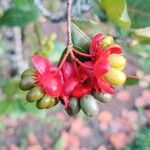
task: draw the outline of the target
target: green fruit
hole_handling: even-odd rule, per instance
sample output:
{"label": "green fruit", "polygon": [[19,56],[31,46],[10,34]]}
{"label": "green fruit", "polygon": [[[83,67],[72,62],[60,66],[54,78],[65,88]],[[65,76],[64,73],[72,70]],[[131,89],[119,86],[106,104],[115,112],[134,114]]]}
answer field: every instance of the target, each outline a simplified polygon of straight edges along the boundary
{"label": "green fruit", "polygon": [[73,116],[78,114],[80,110],[79,100],[77,98],[73,97],[72,97],[69,99],[69,103],[67,111],[69,115]]}
{"label": "green fruit", "polygon": [[34,76],[35,72],[36,71],[32,68],[30,68],[26,70],[22,73],[21,78],[23,78],[27,76]]}
{"label": "green fruit", "polygon": [[91,117],[98,115],[99,111],[99,108],[97,103],[95,99],[92,95],[87,94],[87,95],[82,96],[80,100],[80,104],[81,108],[84,112],[85,114]]}
{"label": "green fruit", "polygon": [[51,102],[48,107],[45,108],[47,109],[51,108],[56,105],[57,105],[59,101],[56,99],[52,97],[51,98]]}
{"label": "green fruit", "polygon": [[48,95],[45,95],[42,99],[38,100],[36,104],[37,108],[42,109],[49,107],[51,104],[51,99],[53,98]]}
{"label": "green fruit", "polygon": [[26,76],[22,78],[19,84],[19,87],[20,89],[25,91],[28,90],[32,89],[35,85],[35,78],[32,76]]}
{"label": "green fruit", "polygon": [[28,102],[34,102],[40,100],[42,97],[43,99],[44,93],[40,87],[37,86],[33,88],[27,93],[26,98]]}
{"label": "green fruit", "polygon": [[94,97],[99,101],[103,103],[107,103],[110,102],[112,97],[111,94],[107,94],[106,92],[106,94],[102,94],[101,92],[96,93],[96,91],[94,91],[93,94]]}

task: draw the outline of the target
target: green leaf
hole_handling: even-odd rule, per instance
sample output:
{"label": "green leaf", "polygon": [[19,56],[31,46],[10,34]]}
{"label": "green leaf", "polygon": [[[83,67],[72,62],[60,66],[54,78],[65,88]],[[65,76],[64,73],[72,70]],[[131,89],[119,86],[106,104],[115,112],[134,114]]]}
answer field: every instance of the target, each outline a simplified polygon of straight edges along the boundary
{"label": "green leaf", "polygon": [[7,82],[4,87],[3,90],[3,91],[6,95],[11,97],[12,96],[16,93],[17,90],[19,90],[18,86],[19,82],[18,79],[14,78],[13,79],[7,80]]}
{"label": "green leaf", "polygon": [[127,78],[126,83],[125,81],[125,85],[129,85],[127,86],[132,85],[138,84],[140,80],[136,78]]}
{"label": "green leaf", "polygon": [[146,44],[150,44],[150,27],[146,27],[148,28],[144,28],[133,30],[133,37],[139,41],[141,43]]}
{"label": "green leaf", "polygon": [[[40,10],[38,8],[34,3],[31,2],[33,1],[26,0],[26,3],[23,7],[22,3],[20,3],[17,1],[16,0],[15,6],[10,7],[9,9],[4,12],[4,14],[0,19],[0,25],[15,26],[23,26],[28,24],[38,19],[42,14]],[[24,1],[25,3],[25,0]]]}
{"label": "green leaf", "polygon": [[15,7],[23,10],[26,11],[30,10],[32,3],[33,5],[35,0],[13,0],[12,5]]}
{"label": "green leaf", "polygon": [[81,51],[87,53],[89,47],[89,43],[90,43],[93,36],[98,33],[103,33],[104,31],[105,30],[101,29],[99,25],[92,21],[86,20],[73,19],[72,22],[72,40],[75,47]]}
{"label": "green leaf", "polygon": [[101,5],[104,10],[105,10],[107,15],[108,15],[109,19],[113,21],[114,23],[120,27],[125,28],[129,28],[131,24],[131,23],[130,19],[128,15],[126,1],[124,0],[101,0]]}
{"label": "green leaf", "polygon": [[0,101],[0,115],[5,114],[6,115],[7,114],[16,113],[20,112],[20,107],[17,106],[17,101],[11,100],[4,100]]}
{"label": "green leaf", "polygon": [[26,101],[20,100],[1,100],[0,103],[0,115],[5,114],[6,116],[6,114],[8,115],[13,114],[17,114],[17,112],[20,116],[20,113],[24,113],[29,112],[34,113],[40,115],[44,113],[44,111],[42,111],[36,108],[36,107],[35,103],[31,104],[33,103],[27,103]]}
{"label": "green leaf", "polygon": [[131,0],[126,0],[128,7],[128,12],[130,17],[132,21],[132,23],[131,27],[134,28],[143,28],[149,26],[150,26],[150,1],[148,0],[135,0],[137,1]]}

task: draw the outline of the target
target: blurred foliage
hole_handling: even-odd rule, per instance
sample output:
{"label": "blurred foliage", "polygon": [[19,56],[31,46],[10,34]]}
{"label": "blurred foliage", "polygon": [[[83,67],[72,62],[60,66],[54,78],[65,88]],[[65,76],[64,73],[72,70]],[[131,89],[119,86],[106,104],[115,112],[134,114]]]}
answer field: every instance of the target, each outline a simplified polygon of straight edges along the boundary
{"label": "blurred foliage", "polygon": [[145,127],[145,128],[140,129],[136,134],[135,138],[131,144],[124,149],[125,150],[149,150],[150,148],[150,128],[149,127]]}
{"label": "blurred foliage", "polygon": [[[115,23],[119,26],[123,28],[129,28],[131,24],[131,21],[128,15],[126,1],[124,0],[101,0],[101,3],[102,7],[106,12],[109,18]],[[111,2],[111,6],[110,4]]]}
{"label": "blurred foliage", "polygon": [[40,11],[35,4],[35,0],[21,0],[23,1],[17,0],[13,0],[13,2],[11,6],[5,11],[3,15],[0,19],[0,25],[17,26],[23,26],[36,20],[41,16],[41,12]]}
{"label": "blurred foliage", "polygon": [[[9,49],[11,48],[10,39],[6,41],[3,34],[7,29],[3,30],[2,26],[7,26],[11,27],[17,26],[21,28],[23,33],[30,28],[36,34],[23,35],[22,42],[26,42],[30,45],[32,54],[39,54],[47,57],[55,63],[58,63],[65,48],[65,44],[63,42],[57,41],[57,33],[52,33],[48,36],[42,35],[40,26],[45,20],[53,23],[53,18],[56,18],[57,22],[64,21],[66,16],[59,18],[66,14],[66,0],[43,0],[43,6],[39,5],[40,0],[12,0],[5,9],[0,6],[0,23],[1,27],[0,42],[0,71],[1,69],[0,78],[0,115],[7,115],[19,117],[23,115],[27,112],[36,114],[38,117],[42,116],[38,122],[38,126],[44,123],[48,123],[48,132],[50,132],[54,140],[54,150],[61,150],[65,141],[59,134],[59,130],[62,130],[64,122],[60,120],[54,115],[52,113],[46,116],[47,111],[42,111],[37,109],[34,104],[28,104],[25,99],[26,93],[21,91],[18,87],[19,77],[17,76],[12,78],[8,73],[3,75],[2,71],[6,71],[9,66],[7,54]],[[150,4],[149,0],[93,0],[76,0],[73,5],[73,15],[79,17],[72,20],[72,38],[74,46],[79,50],[86,53],[93,35],[100,32],[105,33],[111,33],[111,34],[119,44],[123,45],[124,49],[127,53],[127,54],[132,53],[137,57],[137,64],[142,67],[138,70],[142,70],[145,74],[150,72],[150,38]],[[125,150],[150,150],[150,128],[146,127],[137,132],[136,136],[132,143],[127,146]],[[23,150],[27,144],[25,135],[29,132],[33,132],[37,128],[29,126],[17,129],[17,134],[25,138],[21,138],[20,146]],[[126,86],[139,84],[140,79],[136,79],[128,78],[126,82]],[[92,128],[96,128],[100,126],[94,122]],[[4,128],[3,121],[0,124],[0,129]],[[57,128],[51,128],[53,122]],[[85,14],[88,19],[85,19],[84,12],[89,12]],[[86,9],[90,4],[90,9]],[[64,130],[68,130],[68,125]],[[125,127],[129,125],[120,125]],[[81,127],[78,132],[82,131]],[[59,105],[55,109],[59,109]],[[29,26],[30,23],[34,26]],[[107,117],[104,117],[106,121]],[[44,8],[44,10],[39,8]],[[102,28],[105,27],[105,30]],[[128,115],[131,119],[130,115]],[[72,140],[73,136],[71,136]]]}
{"label": "blurred foliage", "polygon": [[[148,15],[150,11],[149,6],[150,4],[148,0],[139,0],[135,2],[131,0],[88,0],[88,4],[92,6],[90,12],[93,15],[98,17],[106,26],[105,30],[97,23],[88,19],[83,19],[84,15],[81,8],[87,7],[86,1],[82,1],[82,7],[79,8],[79,2],[74,2],[73,9],[73,14],[76,13],[75,16],[83,16],[77,19],[76,18],[72,19],[72,40],[75,47],[79,50],[83,52],[87,52],[92,36],[97,33],[101,32],[107,34],[109,31],[109,27],[107,30],[107,25],[112,27],[114,31],[114,37],[116,38],[117,42],[122,44],[128,52],[131,52],[135,54],[139,57],[138,63],[140,64],[143,71],[147,73],[149,72],[150,65],[149,61],[150,57],[150,41],[149,32],[150,20]],[[55,33],[53,33],[46,37],[41,34],[41,31],[39,17],[45,16],[42,9],[40,9],[42,3],[39,3],[39,0],[12,0],[8,8],[4,10],[0,9],[3,12],[0,18],[0,25],[6,25],[11,27],[18,26],[26,26],[22,29],[27,29],[27,26],[30,23],[34,24],[33,27],[35,34],[36,38],[31,35],[26,35],[26,37],[30,42],[32,46],[32,54],[39,54],[47,57],[57,64],[65,48],[65,44],[56,40],[57,36]],[[21,101],[24,95],[18,88],[18,79],[14,78],[10,79],[1,75],[0,78],[0,84],[3,94],[1,98],[0,105],[4,109],[0,109],[0,113],[7,113],[13,111],[13,107],[18,111],[31,111],[35,112],[38,111],[33,109],[32,105],[28,106],[25,101]],[[46,10],[49,11],[49,16],[51,13],[62,14],[62,11],[65,12],[65,1],[58,0],[54,2],[52,0],[50,1],[44,0],[42,7],[46,7]],[[9,48],[7,43],[3,40],[1,40],[0,45],[0,57],[4,55],[4,51]],[[125,85],[133,85],[139,83],[139,79],[134,79],[128,78]],[[2,62],[0,66],[3,64]]]}

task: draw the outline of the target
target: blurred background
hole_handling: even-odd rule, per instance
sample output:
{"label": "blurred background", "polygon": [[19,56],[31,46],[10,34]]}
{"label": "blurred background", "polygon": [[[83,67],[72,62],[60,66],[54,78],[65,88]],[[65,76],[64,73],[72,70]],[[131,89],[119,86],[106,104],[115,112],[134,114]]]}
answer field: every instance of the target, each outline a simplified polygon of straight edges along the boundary
{"label": "blurred background", "polygon": [[130,0],[110,0],[108,7],[104,7],[99,0],[73,0],[73,17],[83,19],[90,19],[96,22],[102,28],[107,31],[109,35],[113,36],[117,43],[121,44],[125,52],[125,55],[128,60],[126,71],[127,74],[136,75],[141,79],[133,79],[127,80],[126,84],[122,87],[117,89],[117,91],[113,98],[112,102],[108,104],[99,104],[100,112],[98,116],[94,118],[90,118],[86,116],[81,112],[77,117],[71,117],[65,112],[64,107],[60,104],[49,110],[37,110],[34,104],[28,104],[25,99],[25,93],[18,88],[18,84],[20,79],[20,74],[30,65],[30,57],[34,54],[39,54],[47,57],[57,63],[65,47],[66,39],[66,0],[0,0],[0,150],[115,150],[119,149],[126,150],[150,150],[150,59],[150,19],[149,12],[150,4],[149,0],[138,0],[137,2]]}

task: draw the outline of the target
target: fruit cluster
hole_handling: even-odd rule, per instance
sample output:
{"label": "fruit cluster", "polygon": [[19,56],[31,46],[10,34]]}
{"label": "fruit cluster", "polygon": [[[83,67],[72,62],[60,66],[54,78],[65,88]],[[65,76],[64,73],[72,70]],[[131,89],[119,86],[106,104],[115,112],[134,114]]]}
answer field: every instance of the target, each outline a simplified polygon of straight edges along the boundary
{"label": "fruit cluster", "polygon": [[36,102],[36,107],[40,109],[44,109],[50,108],[56,105],[60,100],[63,105],[64,104],[67,111],[69,115],[76,115],[80,111],[80,107],[88,116],[95,116],[99,113],[99,109],[96,100],[98,100],[104,103],[111,101],[111,96],[115,91],[114,86],[122,85],[126,80],[126,76],[123,70],[126,64],[126,59],[122,55],[122,49],[119,45],[114,43],[113,38],[109,36],[105,36],[100,33],[93,37],[90,45],[88,53],[83,53],[77,50],[71,45],[69,45],[66,52],[63,56],[58,66],[54,66],[49,60],[41,56],[37,55],[32,56],[32,63],[34,67],[24,71],[21,77],[20,88],[23,90],[30,90],[27,95],[26,98],[28,102]]}

